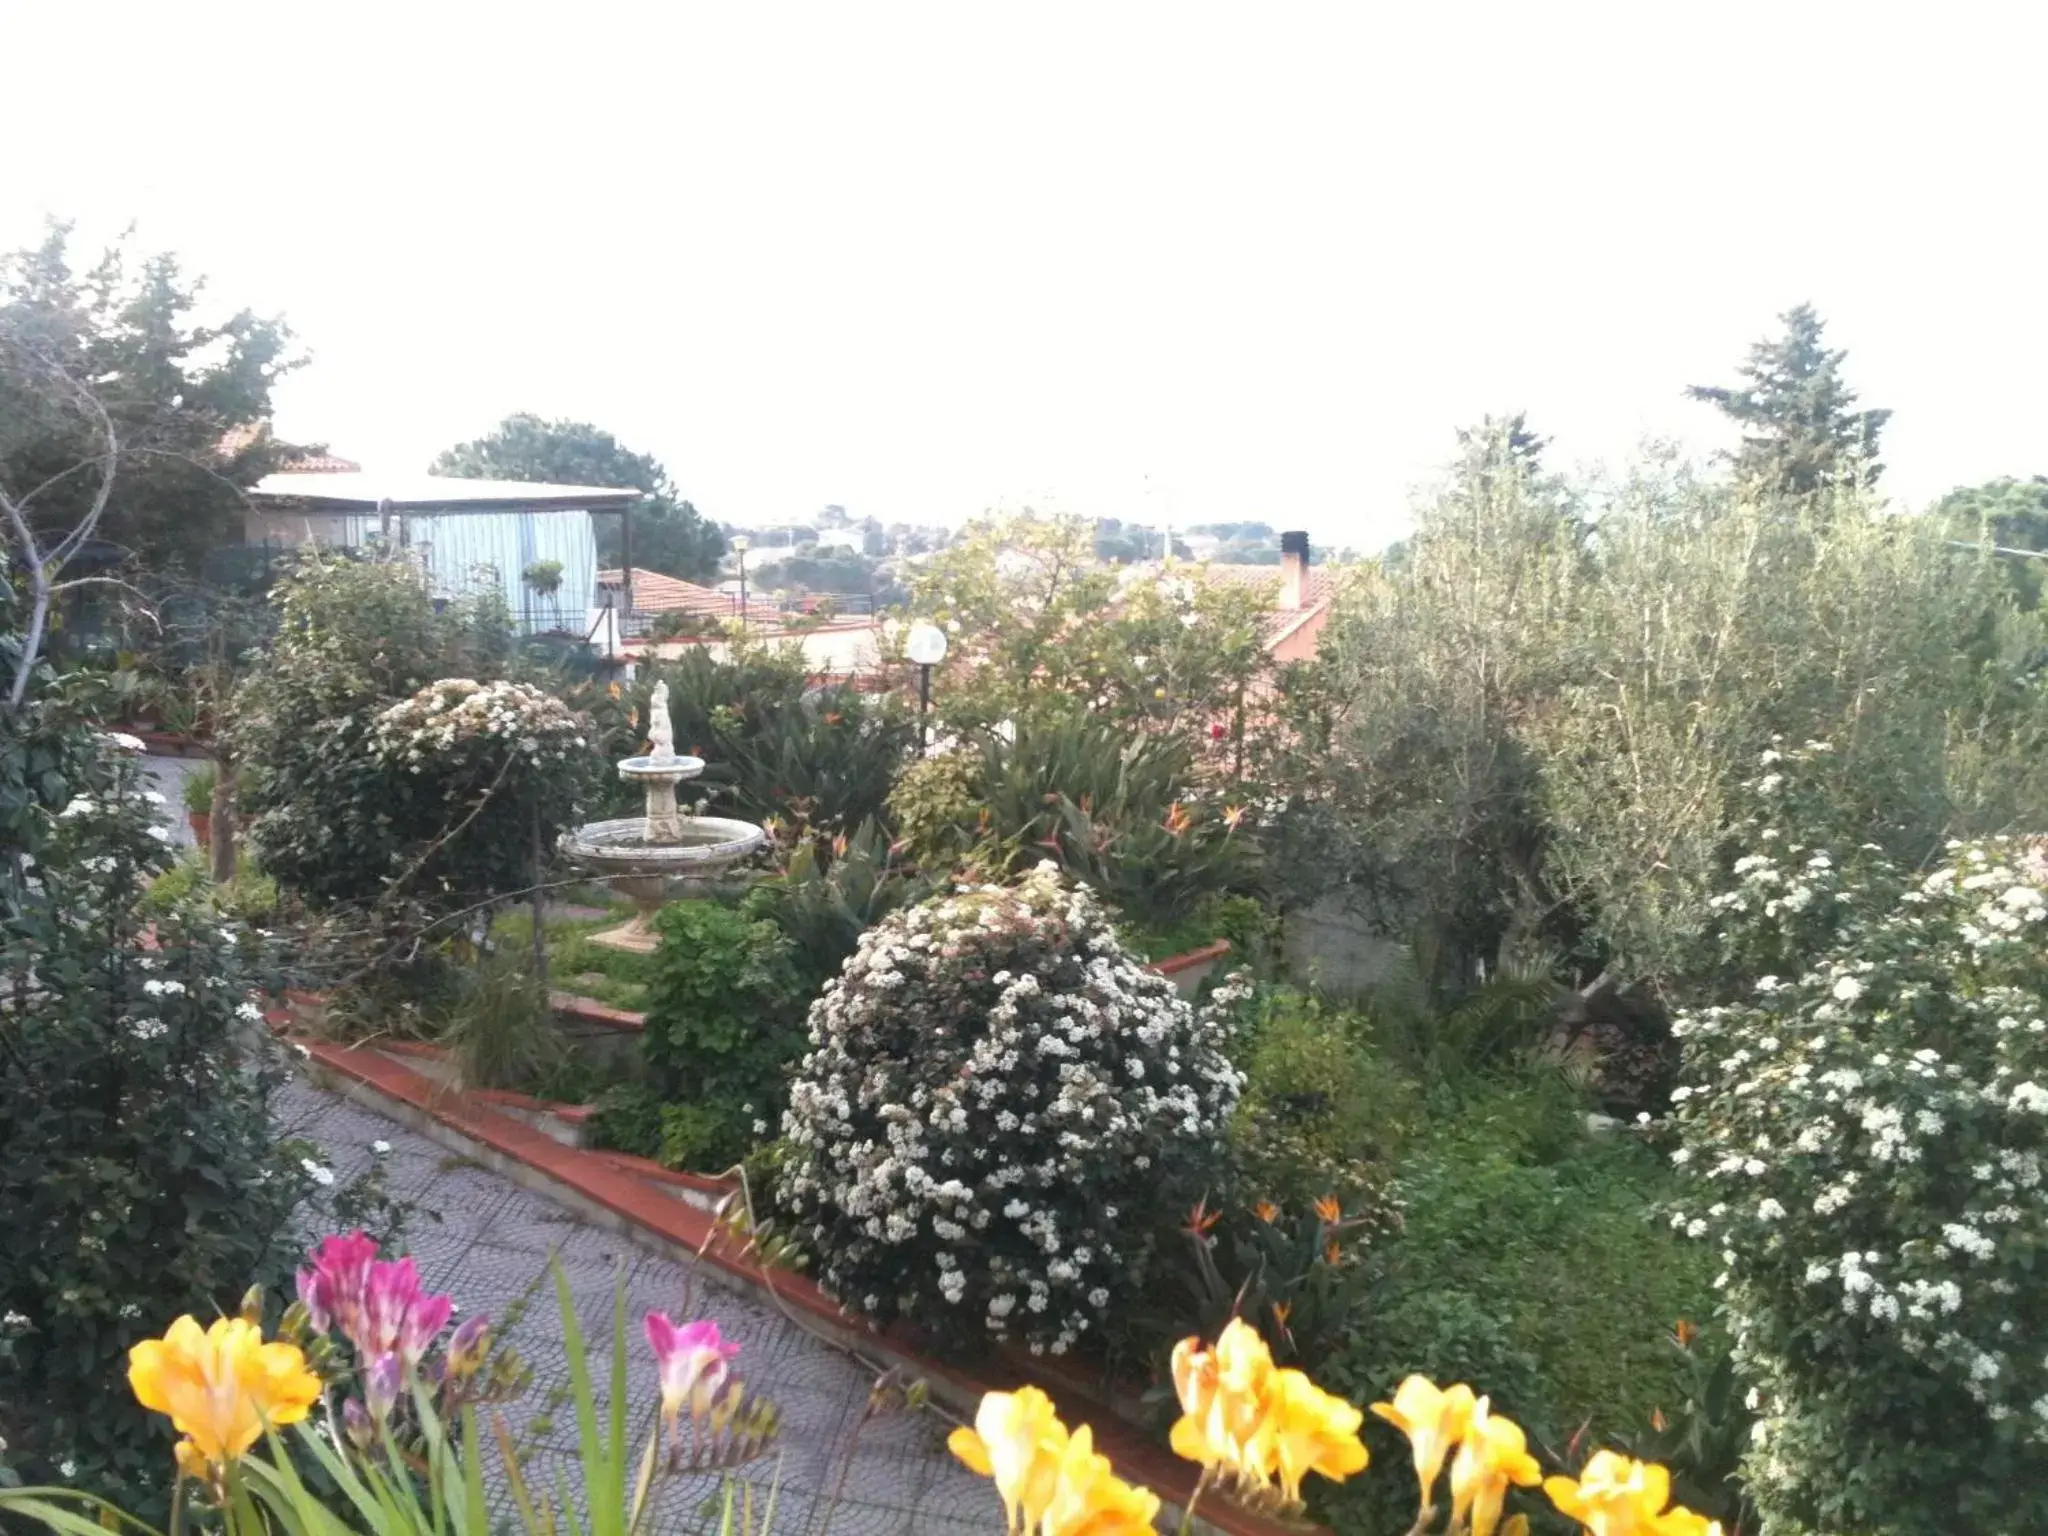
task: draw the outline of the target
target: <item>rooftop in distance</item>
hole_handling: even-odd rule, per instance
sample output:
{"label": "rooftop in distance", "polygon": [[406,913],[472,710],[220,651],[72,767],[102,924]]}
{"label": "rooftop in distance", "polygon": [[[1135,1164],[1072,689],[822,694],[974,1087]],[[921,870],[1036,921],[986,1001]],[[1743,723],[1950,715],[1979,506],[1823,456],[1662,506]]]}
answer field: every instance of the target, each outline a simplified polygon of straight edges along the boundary
{"label": "rooftop in distance", "polygon": [[631,489],[446,477],[422,473],[346,472],[312,472],[285,470],[263,477],[249,494],[261,503],[321,510],[375,512],[386,502],[394,512],[484,512],[537,509],[614,511],[641,500],[644,493]]}

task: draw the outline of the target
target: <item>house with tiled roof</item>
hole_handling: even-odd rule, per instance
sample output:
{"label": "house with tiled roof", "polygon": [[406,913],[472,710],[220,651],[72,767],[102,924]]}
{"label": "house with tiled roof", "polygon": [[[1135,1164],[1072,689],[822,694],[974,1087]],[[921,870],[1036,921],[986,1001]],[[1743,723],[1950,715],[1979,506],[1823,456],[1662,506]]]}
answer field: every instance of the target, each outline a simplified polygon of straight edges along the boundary
{"label": "house with tiled roof", "polygon": [[[637,616],[677,613],[725,618],[737,617],[737,597],[662,573],[636,567],[632,572],[632,613]],[[599,593],[623,591],[626,573],[618,567],[597,572]]]}
{"label": "house with tiled roof", "polygon": [[[718,590],[636,566],[631,573],[631,614],[625,626],[627,655],[677,656],[687,647],[701,648],[715,659],[725,659],[730,653],[730,636],[724,625],[742,618],[738,591]],[[831,602],[829,597],[791,601],[757,592],[746,599],[745,624],[756,639],[793,641],[800,647],[813,673],[820,677],[867,677],[875,674],[885,665],[879,618],[869,612],[831,616],[814,605]],[[615,568],[598,572],[599,602],[623,605],[625,571]],[[707,621],[700,632],[666,635],[654,623],[670,613]]]}
{"label": "house with tiled roof", "polygon": [[1183,568],[1200,580],[1231,585],[1250,590],[1265,589],[1271,592],[1271,606],[1261,620],[1267,648],[1277,662],[1314,659],[1320,634],[1329,620],[1337,593],[1337,581],[1329,569],[1312,566],[1308,533],[1294,530],[1281,535],[1281,560],[1277,566],[1203,563]]}

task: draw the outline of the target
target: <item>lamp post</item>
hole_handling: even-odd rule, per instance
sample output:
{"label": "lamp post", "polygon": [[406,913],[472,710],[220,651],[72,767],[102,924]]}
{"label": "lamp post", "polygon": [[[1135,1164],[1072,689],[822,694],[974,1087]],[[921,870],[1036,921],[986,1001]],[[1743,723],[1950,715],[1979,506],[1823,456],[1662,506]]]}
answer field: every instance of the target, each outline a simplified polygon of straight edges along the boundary
{"label": "lamp post", "polygon": [[906,638],[905,656],[920,667],[920,756],[928,747],[928,719],[932,668],[944,660],[948,650],[948,642],[945,632],[933,624],[920,622],[911,627]]}
{"label": "lamp post", "polygon": [[737,535],[731,540],[731,545],[738,558],[739,602],[739,613],[740,621],[744,626],[747,616],[747,601],[745,557],[750,546],[750,539],[745,535]]}

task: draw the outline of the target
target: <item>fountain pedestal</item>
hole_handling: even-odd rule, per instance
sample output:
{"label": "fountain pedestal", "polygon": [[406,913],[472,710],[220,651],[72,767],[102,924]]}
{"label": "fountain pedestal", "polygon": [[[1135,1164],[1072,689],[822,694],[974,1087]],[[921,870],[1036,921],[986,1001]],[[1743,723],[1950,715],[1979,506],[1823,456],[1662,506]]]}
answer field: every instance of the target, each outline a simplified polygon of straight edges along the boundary
{"label": "fountain pedestal", "polygon": [[651,953],[659,944],[651,919],[667,899],[707,894],[732,866],[756,852],[766,841],[762,827],[742,821],[680,813],[676,797],[676,784],[701,774],[705,763],[700,758],[675,754],[670,741],[665,684],[657,686],[652,712],[654,751],[619,762],[620,778],[644,784],[645,815],[591,823],[561,836],[560,849],[571,861],[603,877],[634,900],[638,912],[628,923],[592,936],[592,943],[632,953]]}

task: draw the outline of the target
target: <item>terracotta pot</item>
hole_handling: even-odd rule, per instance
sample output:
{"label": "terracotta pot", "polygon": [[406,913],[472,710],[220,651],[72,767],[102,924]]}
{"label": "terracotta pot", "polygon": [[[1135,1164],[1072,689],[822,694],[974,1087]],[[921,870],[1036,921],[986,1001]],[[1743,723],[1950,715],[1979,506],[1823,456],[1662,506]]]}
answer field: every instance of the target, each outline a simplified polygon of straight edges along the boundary
{"label": "terracotta pot", "polygon": [[210,848],[211,819],[209,812],[188,812],[188,822],[198,845],[203,848]]}

